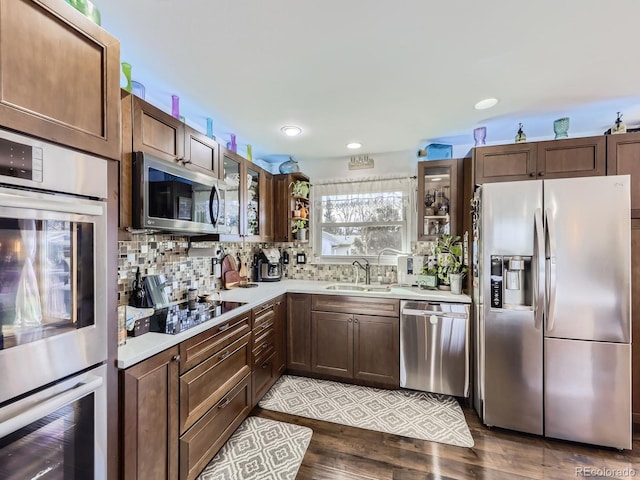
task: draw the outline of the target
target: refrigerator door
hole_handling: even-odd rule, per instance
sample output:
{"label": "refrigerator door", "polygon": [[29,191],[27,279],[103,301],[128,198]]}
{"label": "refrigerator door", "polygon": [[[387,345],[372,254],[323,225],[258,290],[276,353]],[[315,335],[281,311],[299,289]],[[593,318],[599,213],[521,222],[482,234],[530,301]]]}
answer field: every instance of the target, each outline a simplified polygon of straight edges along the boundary
{"label": "refrigerator door", "polygon": [[624,449],[631,449],[632,434],[631,403],[631,344],[626,344],[545,338],[545,435],[550,437]]}
{"label": "refrigerator door", "polygon": [[628,175],[550,180],[544,181],[544,202],[547,230],[547,278],[548,306],[545,329],[546,337],[626,343],[630,343],[631,289],[630,252],[630,183]]}
{"label": "refrigerator door", "polygon": [[484,293],[482,323],[484,346],[482,353],[485,359],[479,359],[483,369],[484,389],[484,424],[537,434],[543,434],[543,371],[542,332],[541,325],[536,323],[535,308],[543,308],[543,302],[536,302],[533,310],[492,309],[490,299],[491,255],[521,255],[539,258],[535,251],[536,211],[539,219],[542,206],[542,181],[524,181],[523,182],[486,184],[482,186],[482,221],[481,225],[483,270],[480,279]]}

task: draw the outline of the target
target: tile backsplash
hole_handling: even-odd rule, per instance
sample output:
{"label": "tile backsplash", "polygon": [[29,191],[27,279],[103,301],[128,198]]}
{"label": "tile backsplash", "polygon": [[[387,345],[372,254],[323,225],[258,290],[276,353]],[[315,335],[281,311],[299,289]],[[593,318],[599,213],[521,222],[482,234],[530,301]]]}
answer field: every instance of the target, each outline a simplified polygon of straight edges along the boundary
{"label": "tile backsplash", "polygon": [[[198,288],[199,292],[205,293],[217,289],[216,280],[212,274],[212,255],[219,251],[235,256],[239,254],[242,261],[248,266],[249,276],[253,275],[250,266],[254,256],[263,248],[274,247],[289,253],[289,264],[284,266],[284,278],[306,280],[345,282],[353,282],[355,278],[355,268],[349,264],[312,264],[313,256],[311,248],[308,244],[284,243],[265,244],[261,243],[199,242],[197,247],[204,248],[208,256],[189,256],[189,242],[187,237],[163,234],[147,235],[134,233],[128,241],[119,241],[118,276],[118,296],[119,306],[128,303],[136,272],[139,267],[141,276],[162,274],[167,280],[169,301],[181,301],[186,299],[186,293],[189,288]],[[396,267],[382,266],[379,271],[377,265],[372,265],[371,280],[376,281],[378,275],[384,276]],[[417,242],[412,250],[416,253],[428,253],[428,242]],[[306,255],[306,264],[297,264],[298,254]]]}

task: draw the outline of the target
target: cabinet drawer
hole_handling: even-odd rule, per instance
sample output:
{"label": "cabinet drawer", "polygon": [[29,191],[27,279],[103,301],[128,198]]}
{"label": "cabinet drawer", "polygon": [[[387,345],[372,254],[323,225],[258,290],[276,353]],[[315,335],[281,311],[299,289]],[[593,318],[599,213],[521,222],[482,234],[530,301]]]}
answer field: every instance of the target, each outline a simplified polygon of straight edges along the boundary
{"label": "cabinet drawer", "polygon": [[269,389],[275,380],[277,373],[277,369],[274,362],[275,352],[262,362],[256,366],[252,374],[252,385],[253,399],[252,406],[255,406]]}
{"label": "cabinet drawer", "polygon": [[250,331],[250,313],[246,312],[245,314],[237,316],[220,325],[216,326],[181,343],[180,348],[181,361],[180,366],[180,373],[182,374],[206,359],[215,354]]}
{"label": "cabinet drawer", "polygon": [[369,297],[342,296],[340,295],[312,295],[312,310],[345,313],[398,317],[399,315],[399,300]]}
{"label": "cabinet drawer", "polygon": [[218,401],[191,429],[180,438],[180,478],[190,480],[196,478],[207,464],[211,460],[240,424],[248,415],[251,409],[251,375],[247,375],[223,398]]}
{"label": "cabinet drawer", "polygon": [[267,321],[272,320],[275,314],[274,309],[274,301],[269,301],[257,307],[252,310],[253,316],[253,328],[255,329]]}
{"label": "cabinet drawer", "polygon": [[274,329],[269,329],[260,337],[254,342],[254,346],[252,351],[253,355],[253,365],[256,366],[257,365],[272,353],[274,352],[275,348],[275,333]]}
{"label": "cabinet drawer", "polygon": [[230,388],[250,371],[251,360],[249,342],[250,334],[246,334],[217,354],[209,358],[180,377],[180,433],[183,433],[193,424],[213,405],[229,392]]}

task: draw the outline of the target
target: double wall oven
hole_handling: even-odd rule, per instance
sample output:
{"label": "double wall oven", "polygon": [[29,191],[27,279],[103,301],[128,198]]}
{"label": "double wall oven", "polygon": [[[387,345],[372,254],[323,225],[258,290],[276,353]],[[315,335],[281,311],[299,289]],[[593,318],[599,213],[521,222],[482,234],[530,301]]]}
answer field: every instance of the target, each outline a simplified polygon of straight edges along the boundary
{"label": "double wall oven", "polygon": [[106,233],[107,161],[5,130],[0,131],[0,479],[37,479],[106,478],[106,398],[107,312]]}

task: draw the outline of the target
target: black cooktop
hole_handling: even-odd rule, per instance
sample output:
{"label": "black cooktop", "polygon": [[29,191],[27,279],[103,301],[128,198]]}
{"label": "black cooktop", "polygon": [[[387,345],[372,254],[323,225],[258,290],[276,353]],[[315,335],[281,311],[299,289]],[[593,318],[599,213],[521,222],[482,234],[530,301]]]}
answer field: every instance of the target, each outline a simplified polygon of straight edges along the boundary
{"label": "black cooktop", "polygon": [[213,319],[246,304],[246,302],[238,302],[220,301],[222,302],[208,303],[208,302],[196,304],[196,309],[188,310],[186,302],[157,310],[150,320],[150,331],[158,332],[168,334],[177,334]]}

